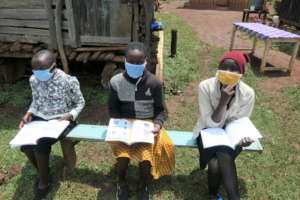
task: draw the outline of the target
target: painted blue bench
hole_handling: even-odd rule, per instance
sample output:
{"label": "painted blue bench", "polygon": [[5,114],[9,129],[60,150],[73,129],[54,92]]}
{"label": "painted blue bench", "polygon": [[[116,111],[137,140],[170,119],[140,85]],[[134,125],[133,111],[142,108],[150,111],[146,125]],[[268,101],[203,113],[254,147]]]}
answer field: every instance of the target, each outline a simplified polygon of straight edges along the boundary
{"label": "painted blue bench", "polygon": [[[72,131],[66,136],[69,138],[80,140],[102,141],[104,141],[106,136],[107,126],[97,125],[80,124],[73,128]],[[175,146],[184,147],[196,148],[197,146],[196,141],[193,137],[193,132],[187,131],[182,131],[168,130],[168,134],[169,136],[172,140]],[[244,150],[258,151],[262,151],[264,149],[259,141],[252,143],[249,147],[245,147]]]}

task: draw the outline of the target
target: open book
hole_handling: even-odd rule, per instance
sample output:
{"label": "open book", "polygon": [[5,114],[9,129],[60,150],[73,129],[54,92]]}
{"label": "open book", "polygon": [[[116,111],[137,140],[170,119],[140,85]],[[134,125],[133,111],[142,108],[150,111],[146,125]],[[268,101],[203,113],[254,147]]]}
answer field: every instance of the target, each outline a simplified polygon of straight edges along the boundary
{"label": "open book", "polygon": [[249,118],[245,117],[234,121],[228,124],[225,129],[219,128],[208,128],[201,131],[201,136],[203,144],[203,149],[216,146],[227,146],[233,148],[231,149],[235,149],[235,148],[242,138],[247,137],[251,138],[252,140],[256,141],[263,137],[260,133],[256,128]]}
{"label": "open book", "polygon": [[14,140],[11,140],[9,144],[13,148],[19,147],[25,145],[34,145],[38,144],[38,141],[43,138],[49,138],[58,139],[59,137],[68,126],[70,122],[65,120],[61,121],[55,120],[51,120],[49,121],[34,121],[24,125],[24,126],[13,139]]}
{"label": "open book", "polygon": [[154,135],[152,131],[154,130],[154,125],[152,122],[143,120],[131,120],[121,119],[111,118],[109,124],[105,141],[117,141],[125,143],[128,145],[131,145],[135,143],[147,143],[154,144]]}

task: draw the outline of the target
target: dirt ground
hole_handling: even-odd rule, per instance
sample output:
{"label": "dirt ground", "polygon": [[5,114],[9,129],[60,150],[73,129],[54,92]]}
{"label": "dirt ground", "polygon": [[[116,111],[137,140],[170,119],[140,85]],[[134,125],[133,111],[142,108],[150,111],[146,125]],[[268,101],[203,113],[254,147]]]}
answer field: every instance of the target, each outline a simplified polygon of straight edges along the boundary
{"label": "dirt ground", "polygon": [[8,168],[10,169],[5,170],[0,168],[0,185],[4,183],[6,181],[20,173],[21,169],[21,166],[17,165],[13,165]]}
{"label": "dirt ground", "polygon": [[[169,4],[164,4],[162,8],[161,12],[175,14],[179,16],[191,25],[192,29],[196,32],[201,40],[216,47],[228,49],[230,44],[232,28],[232,24],[235,22],[240,22],[242,17],[242,11],[214,10],[201,10],[185,8],[183,6],[183,0]],[[291,75],[289,76],[283,73],[277,72],[263,74],[269,78],[259,83],[261,87],[267,91],[280,91],[286,87],[300,84],[300,61],[297,59]],[[274,66],[287,67],[288,65],[290,56],[282,52],[272,50],[268,58],[268,63]],[[235,43],[235,47],[242,48],[247,48],[251,47],[251,40],[247,39],[244,35],[238,34]],[[255,56],[253,64],[257,68],[260,63],[260,59],[255,59],[262,57],[263,47],[258,47]]]}

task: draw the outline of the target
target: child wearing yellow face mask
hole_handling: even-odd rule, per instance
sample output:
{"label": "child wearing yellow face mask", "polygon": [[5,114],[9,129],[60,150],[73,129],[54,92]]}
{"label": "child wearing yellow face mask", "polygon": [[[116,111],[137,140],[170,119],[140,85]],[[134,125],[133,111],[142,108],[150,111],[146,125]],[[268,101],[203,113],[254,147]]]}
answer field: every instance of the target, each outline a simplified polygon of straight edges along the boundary
{"label": "child wearing yellow face mask", "polygon": [[194,130],[197,137],[198,145],[201,157],[200,158],[200,166],[203,170],[208,164],[208,186],[210,199],[222,199],[218,193],[221,182],[223,183],[229,199],[232,200],[240,199],[235,163],[235,159],[242,150],[242,147],[250,145],[253,141],[249,138],[243,138],[237,148],[233,151],[231,148],[223,146],[217,146],[205,149],[203,149],[201,135],[199,135],[200,131],[207,128],[225,128],[227,124],[237,119],[250,116],[254,106],[255,94],[253,89],[240,80],[245,71],[245,66],[248,61],[248,57],[244,53],[232,51],[233,52],[226,52],[221,60],[215,77],[202,81],[199,85],[198,91],[199,93],[199,99],[200,117]]}
{"label": "child wearing yellow face mask", "polygon": [[218,80],[219,80],[222,85],[234,85],[238,84],[239,81],[242,76],[241,74],[234,72],[227,71],[221,70],[217,70],[216,76]]}

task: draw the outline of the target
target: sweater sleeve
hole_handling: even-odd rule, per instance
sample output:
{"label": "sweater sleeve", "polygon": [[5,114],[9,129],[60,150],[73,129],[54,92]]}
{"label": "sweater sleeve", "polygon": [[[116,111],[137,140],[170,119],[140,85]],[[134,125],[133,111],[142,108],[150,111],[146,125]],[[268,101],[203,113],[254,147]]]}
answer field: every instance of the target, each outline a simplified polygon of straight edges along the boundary
{"label": "sweater sleeve", "polygon": [[254,108],[255,100],[255,93],[253,89],[251,88],[252,89],[248,91],[248,94],[246,99],[248,100],[244,102],[246,103],[242,105],[241,106],[238,113],[237,114],[236,118],[238,119],[244,117],[249,117],[249,119],[251,115]]}
{"label": "sweater sleeve", "polygon": [[166,117],[166,113],[164,100],[163,95],[162,84],[160,83],[155,87],[153,96],[154,102],[154,117],[153,122],[159,124],[162,128],[165,119]]}
{"label": "sweater sleeve", "polygon": [[201,117],[205,127],[208,128],[216,128],[221,127],[224,125],[225,119],[223,119],[219,122],[215,122],[212,118],[212,115],[214,111],[208,92],[205,86],[204,82],[201,82],[198,89],[198,100]]}
{"label": "sweater sleeve", "polygon": [[71,116],[72,115],[74,121],[78,116],[79,114],[83,109],[85,105],[85,101],[81,92],[80,87],[79,81],[74,77],[73,76],[70,80],[70,93],[72,102],[74,107],[73,108],[70,112]]}
{"label": "sweater sleeve", "polygon": [[109,114],[110,118],[120,118],[121,115],[120,110],[120,102],[118,96],[117,91],[114,90],[112,86],[111,86],[109,97],[108,106]]}
{"label": "sweater sleeve", "polygon": [[29,108],[27,112],[32,113],[36,113],[37,111],[37,104],[36,102],[38,98],[37,88],[35,83],[33,79],[34,78],[30,78],[30,85],[32,92],[32,101]]}

